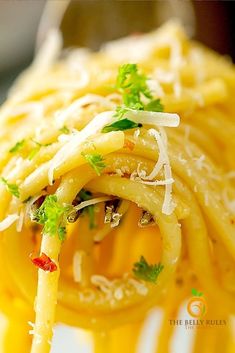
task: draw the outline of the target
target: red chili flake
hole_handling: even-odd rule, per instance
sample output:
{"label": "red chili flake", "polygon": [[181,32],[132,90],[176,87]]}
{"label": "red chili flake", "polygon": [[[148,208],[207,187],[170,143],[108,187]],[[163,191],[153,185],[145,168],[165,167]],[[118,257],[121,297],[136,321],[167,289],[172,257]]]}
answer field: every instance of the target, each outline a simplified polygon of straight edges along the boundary
{"label": "red chili flake", "polygon": [[134,149],[135,145],[136,144],[131,141],[127,139],[125,139],[124,144],[124,148],[127,148],[132,151]]}
{"label": "red chili flake", "polygon": [[35,257],[34,259],[31,255],[31,260],[35,266],[36,266],[45,271],[53,272],[57,270],[57,265],[52,261],[50,257],[49,257],[44,253],[42,253],[40,257]]}

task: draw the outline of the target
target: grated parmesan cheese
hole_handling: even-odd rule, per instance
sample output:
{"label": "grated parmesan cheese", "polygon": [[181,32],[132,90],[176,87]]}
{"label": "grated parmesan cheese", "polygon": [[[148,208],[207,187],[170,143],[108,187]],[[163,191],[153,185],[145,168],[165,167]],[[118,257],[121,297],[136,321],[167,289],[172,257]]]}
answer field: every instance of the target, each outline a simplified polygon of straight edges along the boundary
{"label": "grated parmesan cheese", "polygon": [[123,294],[123,290],[120,286],[119,288],[115,289],[114,294],[115,299],[119,300],[123,299],[124,293]]}
{"label": "grated parmesan cheese", "polygon": [[113,286],[112,281],[108,280],[105,276],[99,275],[92,275],[91,278],[91,283],[95,286],[99,288],[104,292],[107,293],[107,292]]}
{"label": "grated parmesan cheese", "polygon": [[144,296],[147,295],[148,291],[148,289],[145,285],[144,283],[140,282],[135,279],[131,278],[129,278],[128,281],[129,284],[133,285],[137,292],[139,294]]}
{"label": "grated parmesan cheese", "polygon": [[122,217],[122,214],[121,214],[117,212],[115,213],[113,213],[112,216],[112,220],[110,226],[111,224],[111,228],[117,227],[119,224]]}
{"label": "grated parmesan cheese", "polygon": [[[76,134],[72,136],[70,140],[58,151],[51,161],[48,173],[49,184],[52,185],[53,183],[54,170],[60,166],[64,161],[68,159],[70,154],[74,152],[87,138],[101,131],[104,126],[111,123],[115,120],[115,111],[106,111],[99,114],[80,131]],[[127,116],[131,118],[134,122],[139,123],[152,125],[157,126],[162,126],[175,127],[179,125],[180,117],[176,114],[155,112],[141,111],[131,110],[131,108],[128,112]]]}
{"label": "grated parmesan cheese", "polygon": [[107,279],[105,276],[99,275],[92,275],[91,278],[91,283],[100,289],[106,297],[106,299],[108,298],[111,302],[112,300],[112,305],[114,305],[116,300],[118,301],[123,299],[125,295],[129,296],[135,292],[136,292],[140,295],[144,296],[148,294],[148,289],[145,283],[139,281],[133,278],[130,278],[124,274],[123,278],[111,280]]}
{"label": "grated parmesan cheese", "polygon": [[204,163],[203,163],[205,160],[205,155],[201,155],[201,156],[197,158],[193,158],[193,159],[196,163],[195,162],[196,167],[198,170],[202,170],[202,169],[204,165]]}
{"label": "grated parmesan cheese", "polygon": [[77,283],[81,283],[82,279],[82,261],[85,254],[85,252],[81,250],[77,251],[76,251],[73,257],[73,277],[75,282]]}
{"label": "grated parmesan cheese", "polygon": [[187,160],[183,158],[182,159],[182,155],[183,154],[179,153],[178,158],[179,162],[184,165],[187,163]]}
{"label": "grated parmesan cheese", "polygon": [[164,186],[169,185],[174,183],[174,179],[172,178],[168,179],[162,180],[148,181],[147,181],[140,179],[139,182],[146,185],[157,186]]}
{"label": "grated parmesan cheese", "polygon": [[140,134],[140,129],[136,129],[134,132],[133,136],[135,139],[139,139],[138,138]]}
{"label": "grated parmesan cheese", "polygon": [[[158,160],[154,167],[152,171],[149,175],[146,175],[146,172],[142,170],[140,172],[140,166],[137,167],[137,171],[132,173],[130,178],[138,181],[144,184],[157,186],[158,185],[165,185],[165,194],[162,208],[162,212],[168,215],[173,212],[174,206],[172,200],[172,185],[174,181],[172,177],[172,173],[168,155],[167,150],[167,137],[164,130],[161,127],[160,134],[156,129],[151,129],[148,131],[149,135],[154,137],[158,145],[159,153]],[[153,180],[158,174],[163,167],[164,172],[165,180]]]}
{"label": "grated parmesan cheese", "polygon": [[128,109],[126,116],[132,120],[137,123],[143,123],[141,124],[151,125],[159,127],[159,126],[170,127],[175,127],[179,126],[180,120],[179,115],[174,113],[154,112],[150,111],[136,110]]}
{"label": "grated parmesan cheese", "polygon": [[49,185],[53,185],[54,170],[64,163],[74,151],[76,151],[79,146],[89,137],[96,134],[98,132],[107,124],[108,124],[113,120],[113,116],[114,112],[112,111],[107,111],[99,114],[89,123],[80,131],[73,135],[68,135],[72,138],[57,152],[50,162],[48,174]]}
{"label": "grated parmesan cheese", "polygon": [[[165,180],[171,180],[172,178],[172,173],[168,155],[166,141],[167,143],[166,136],[163,129],[162,131],[161,129],[161,134],[160,134],[155,130],[150,128],[149,133],[149,134],[153,136],[156,140],[158,144],[159,148],[159,159],[154,169],[150,176],[155,177],[156,175],[156,171],[159,172],[158,168],[161,168],[163,164]],[[174,206],[172,200],[172,183],[170,183],[165,185],[165,194],[163,203],[162,210],[163,213],[168,215],[172,213],[174,208]]]}
{"label": "grated parmesan cheese", "polygon": [[29,335],[34,335],[35,331],[34,332],[35,324],[33,322],[29,321],[28,320],[28,324],[32,329],[29,330]]}

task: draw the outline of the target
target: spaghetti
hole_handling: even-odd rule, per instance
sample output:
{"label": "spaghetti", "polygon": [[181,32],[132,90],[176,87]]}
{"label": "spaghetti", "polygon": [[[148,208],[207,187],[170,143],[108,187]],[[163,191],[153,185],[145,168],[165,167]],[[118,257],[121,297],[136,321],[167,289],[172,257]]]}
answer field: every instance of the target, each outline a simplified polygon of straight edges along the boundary
{"label": "spaghetti", "polygon": [[[161,308],[163,315],[159,338],[154,344],[154,352],[169,353],[174,330],[167,320],[176,316],[179,309],[188,297],[192,287],[200,287],[208,299],[207,317],[216,307],[215,314],[229,321],[229,315],[235,312],[235,241],[234,136],[235,132],[233,98],[235,87],[235,71],[230,61],[188,39],[178,23],[169,23],[151,34],[133,36],[107,44],[96,54],[77,48],[61,55],[61,40],[58,32],[52,32],[29,69],[18,79],[0,113],[1,135],[0,232],[0,309],[9,322],[4,335],[4,353],[17,352],[46,353],[50,351],[54,323],[58,322],[90,330],[93,336],[95,352],[135,352],[147,312],[154,307]],[[218,349],[223,343],[223,352],[233,352],[235,342],[229,324],[219,335],[214,327],[210,332],[198,330],[195,339],[194,352],[222,352]],[[30,336],[27,322],[31,322]]]}

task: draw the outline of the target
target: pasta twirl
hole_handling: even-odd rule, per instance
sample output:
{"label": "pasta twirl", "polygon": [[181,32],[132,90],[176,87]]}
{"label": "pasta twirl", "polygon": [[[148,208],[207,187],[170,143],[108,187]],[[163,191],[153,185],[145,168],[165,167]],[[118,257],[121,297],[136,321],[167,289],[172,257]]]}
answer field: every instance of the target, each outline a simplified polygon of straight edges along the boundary
{"label": "pasta twirl", "polygon": [[[216,352],[223,344],[224,352],[234,351],[234,338],[230,329],[230,319],[235,310],[235,242],[234,135],[235,131],[233,99],[235,87],[235,73],[233,65],[226,59],[188,39],[180,26],[175,23],[168,23],[157,31],[109,43],[97,53],[72,51],[60,56],[60,35],[52,36],[54,52],[47,55],[47,43],[32,65],[16,82],[0,112],[1,135],[0,230],[0,309],[10,324],[4,328],[4,353],[17,352],[50,353],[54,324],[60,323],[90,330],[94,343],[94,351],[115,353],[122,342],[126,342],[121,349],[136,353],[151,307],[162,311],[161,327],[153,344],[156,353],[170,352],[176,329],[168,321],[175,318],[190,297],[191,288],[198,288],[193,297],[199,298],[203,292],[208,308],[203,314],[209,320],[211,316],[226,321],[226,327],[214,327],[196,332],[194,352]],[[16,342],[11,340],[14,330],[20,338]]]}

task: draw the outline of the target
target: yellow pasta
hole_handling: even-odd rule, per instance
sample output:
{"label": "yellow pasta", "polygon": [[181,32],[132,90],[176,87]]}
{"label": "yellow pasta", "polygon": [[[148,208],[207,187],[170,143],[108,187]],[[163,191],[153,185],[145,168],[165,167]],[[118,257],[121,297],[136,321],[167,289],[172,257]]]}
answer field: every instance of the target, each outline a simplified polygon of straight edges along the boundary
{"label": "yellow pasta", "polygon": [[54,324],[59,323],[88,330],[93,338],[93,345],[95,353],[139,352],[152,309],[161,314],[161,324],[154,334],[153,353],[171,353],[178,327],[175,322],[185,307],[188,311],[180,325],[186,326],[186,321],[198,319],[201,327],[193,327],[194,335],[188,352],[201,353],[234,352],[234,341],[232,317],[235,311],[235,164],[234,160],[235,112],[233,101],[235,90],[235,69],[228,60],[190,40],[178,24],[171,21],[155,32],[130,37],[109,43],[96,53],[75,49],[61,55],[58,33],[50,33],[50,40],[54,40],[54,52],[50,53],[43,47],[31,66],[16,82],[0,112],[1,160],[0,203],[0,297],[1,323],[0,327],[4,353],[20,352],[50,353]]}

